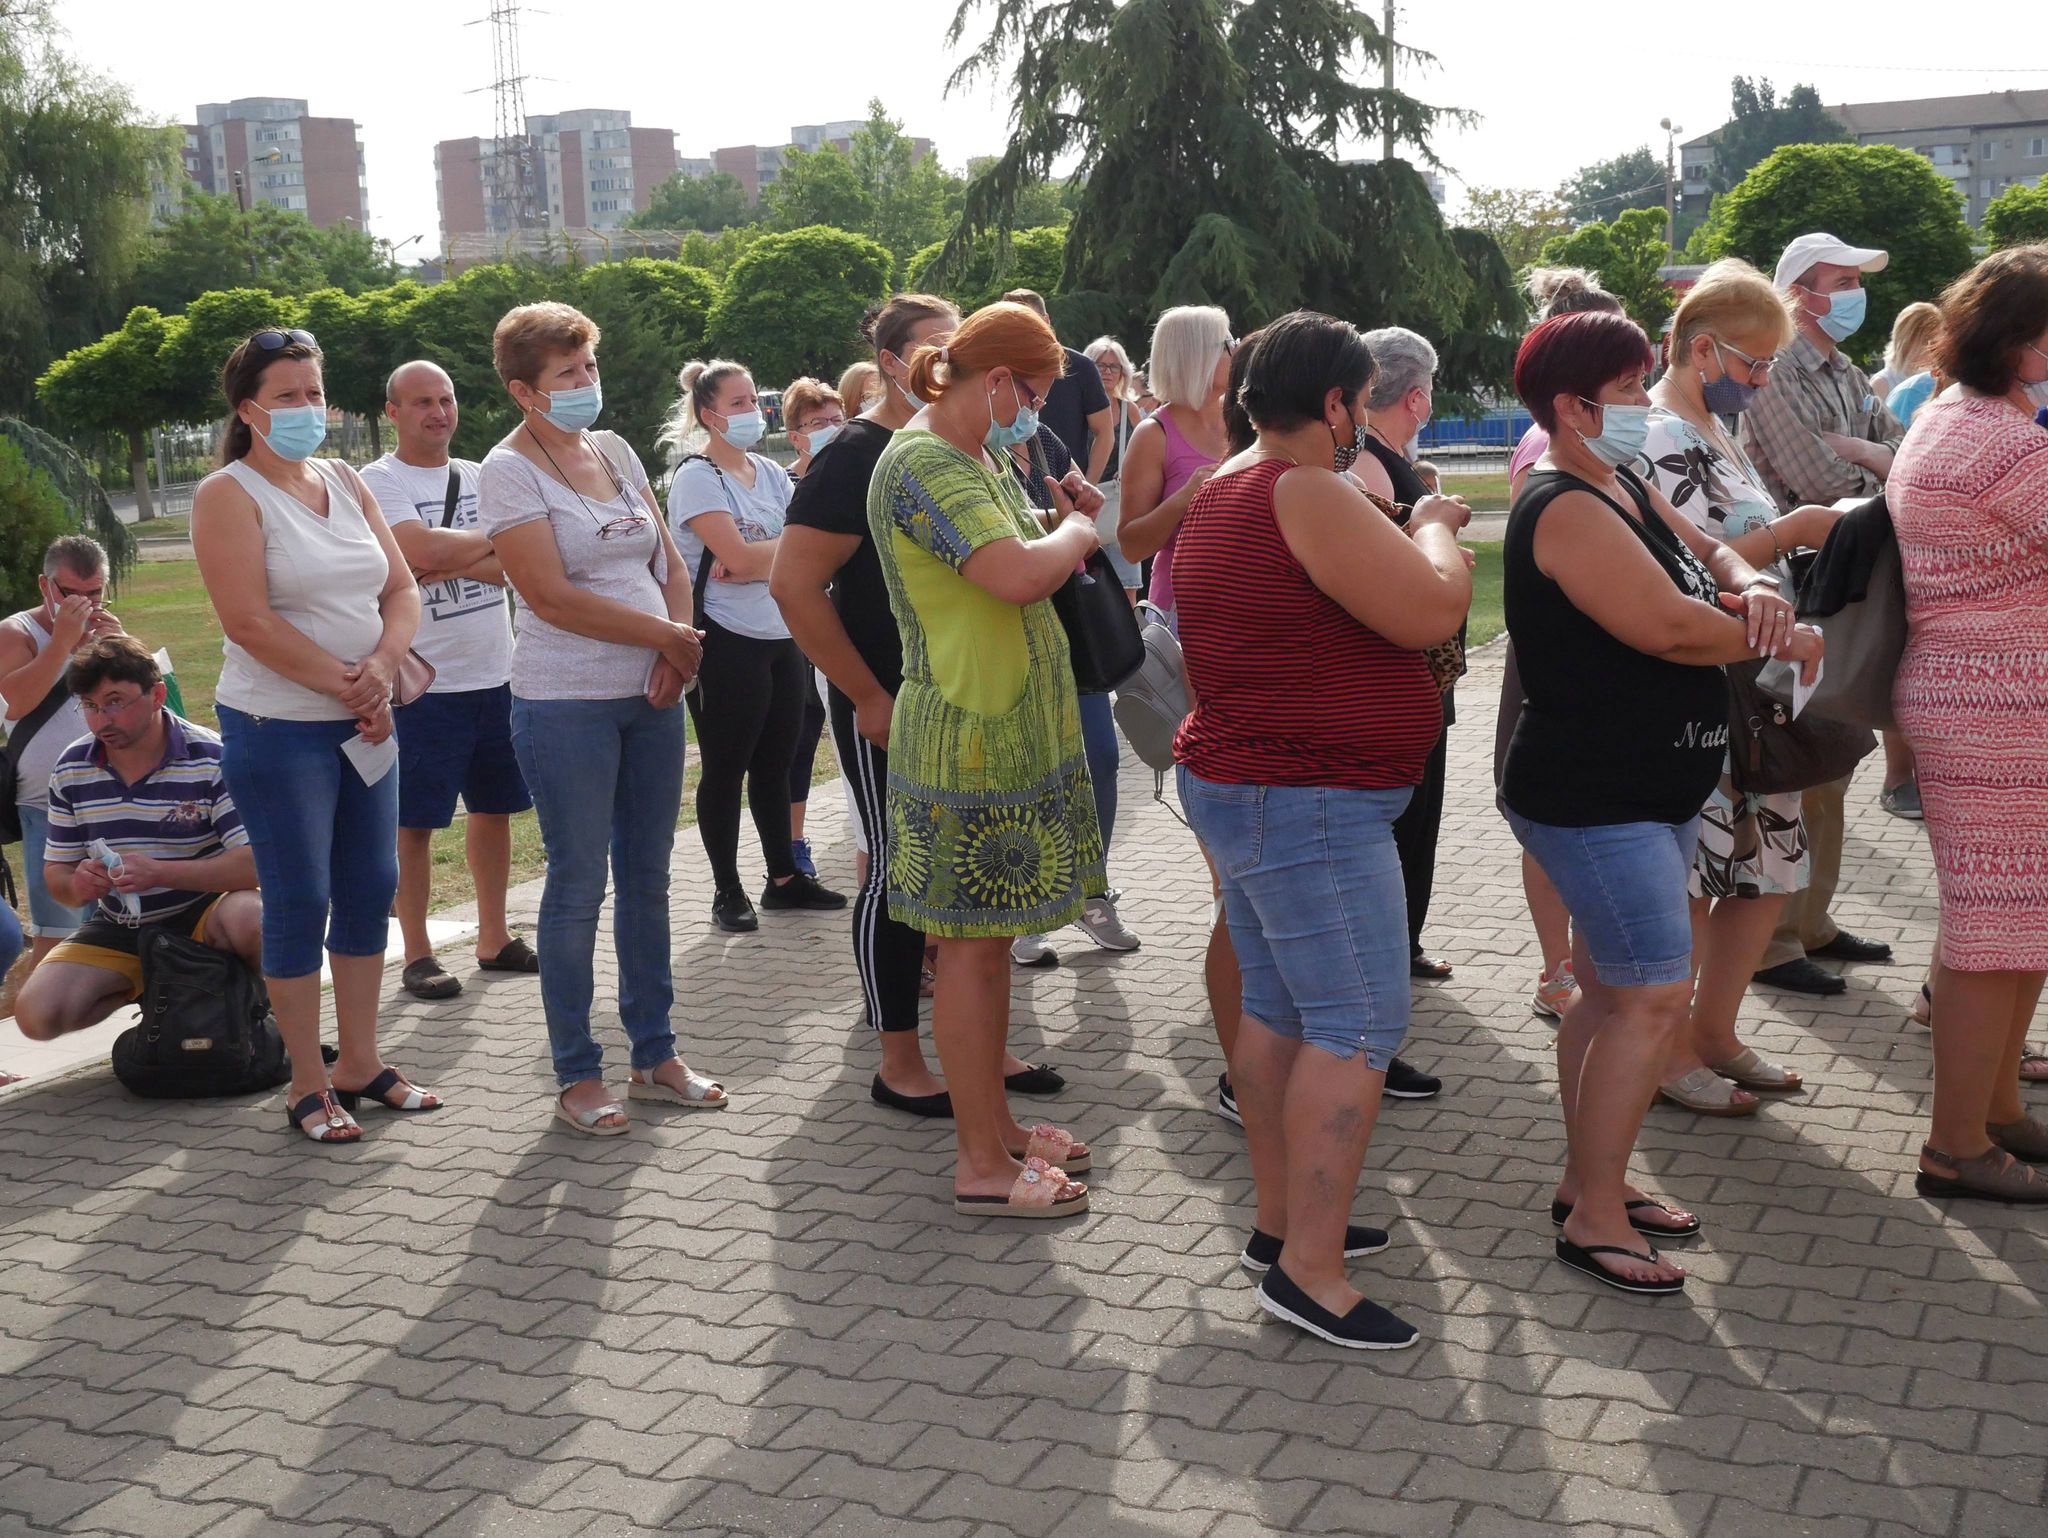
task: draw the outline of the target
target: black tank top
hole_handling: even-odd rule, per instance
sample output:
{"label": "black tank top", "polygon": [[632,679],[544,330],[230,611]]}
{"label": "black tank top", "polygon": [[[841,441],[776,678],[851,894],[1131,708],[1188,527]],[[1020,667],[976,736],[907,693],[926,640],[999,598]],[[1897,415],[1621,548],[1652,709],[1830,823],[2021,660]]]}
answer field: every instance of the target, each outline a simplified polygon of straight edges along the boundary
{"label": "black tank top", "polygon": [[1710,573],[1656,514],[1640,481],[1626,469],[1620,477],[1640,516],[1632,518],[1596,487],[1561,470],[1532,471],[1510,514],[1503,551],[1505,617],[1513,642],[1526,703],[1507,751],[1501,794],[1508,808],[1534,822],[1578,828],[1638,822],[1682,823],[1700,813],[1722,773],[1728,741],[1729,698],[1723,669],[1655,659],[1615,638],[1580,610],[1536,564],[1533,549],[1538,520],[1559,495],[1576,489],[1599,497],[1620,516],[1681,592],[1713,604],[1718,587]]}
{"label": "black tank top", "polygon": [[[1430,494],[1428,487],[1417,474],[1405,455],[1379,438],[1377,434],[1368,429],[1364,441],[1365,449],[1386,471],[1393,490],[1393,501],[1410,508]],[[1446,729],[1456,722],[1455,687],[1442,690],[1442,712]],[[1461,645],[1466,639],[1466,626],[1462,624],[1457,635]]]}

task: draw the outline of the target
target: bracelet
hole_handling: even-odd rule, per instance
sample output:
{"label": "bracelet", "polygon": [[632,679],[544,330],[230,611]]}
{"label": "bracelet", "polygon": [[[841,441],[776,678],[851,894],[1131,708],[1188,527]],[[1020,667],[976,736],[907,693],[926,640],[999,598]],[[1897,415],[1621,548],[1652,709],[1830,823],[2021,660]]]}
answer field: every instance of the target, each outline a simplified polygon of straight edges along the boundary
{"label": "bracelet", "polygon": [[1773,540],[1774,551],[1773,560],[1781,562],[1784,558],[1784,551],[1775,527],[1776,519],[1766,525],[1766,531],[1770,533]]}

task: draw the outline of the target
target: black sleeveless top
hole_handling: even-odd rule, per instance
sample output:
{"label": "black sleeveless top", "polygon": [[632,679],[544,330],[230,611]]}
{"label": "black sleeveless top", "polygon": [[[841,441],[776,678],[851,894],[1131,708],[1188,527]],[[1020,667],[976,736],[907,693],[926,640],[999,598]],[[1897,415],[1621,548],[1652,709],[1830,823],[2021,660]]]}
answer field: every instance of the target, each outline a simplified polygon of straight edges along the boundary
{"label": "black sleeveless top", "polygon": [[1683,594],[1714,604],[1718,587],[1710,573],[1656,514],[1640,481],[1627,469],[1619,474],[1639,513],[1633,519],[1599,489],[1561,470],[1532,471],[1510,514],[1503,551],[1505,612],[1526,702],[1506,755],[1501,797],[1512,811],[1533,822],[1576,828],[1642,822],[1683,823],[1700,813],[1721,776],[1728,743],[1729,696],[1722,668],[1679,664],[1650,656],[1618,640],[1572,604],[1560,586],[1538,568],[1533,551],[1538,522],[1549,505],[1565,491],[1588,491],[1615,510]]}
{"label": "black sleeveless top", "polygon": [[[1427,486],[1416,473],[1405,455],[1385,442],[1375,433],[1368,429],[1364,441],[1365,451],[1378,461],[1389,477],[1395,502],[1411,508],[1430,493]],[[1442,708],[1446,729],[1455,722],[1455,686],[1442,691]],[[1466,637],[1466,627],[1461,624],[1458,634],[1461,644]]]}

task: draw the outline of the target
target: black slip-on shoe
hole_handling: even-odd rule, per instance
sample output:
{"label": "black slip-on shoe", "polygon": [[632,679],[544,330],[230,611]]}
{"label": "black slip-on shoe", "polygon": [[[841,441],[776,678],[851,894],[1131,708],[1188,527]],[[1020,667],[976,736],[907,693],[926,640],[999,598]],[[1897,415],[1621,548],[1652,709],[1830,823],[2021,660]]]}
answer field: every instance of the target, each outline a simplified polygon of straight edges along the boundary
{"label": "black slip-on shoe", "polygon": [[1370,1300],[1363,1300],[1345,1315],[1338,1316],[1314,1301],[1276,1265],[1267,1270],[1256,1291],[1260,1308],[1319,1338],[1348,1349],[1371,1350],[1395,1350],[1414,1346],[1420,1338],[1418,1330]]}
{"label": "black slip-on shoe", "polygon": [[[1247,1271],[1262,1275],[1278,1262],[1284,1242],[1280,1237],[1268,1234],[1255,1228],[1240,1257],[1240,1264]],[[1346,1225],[1343,1254],[1348,1259],[1372,1254],[1388,1248],[1390,1235],[1381,1229],[1359,1225]]]}
{"label": "black slip-on shoe", "polygon": [[772,911],[808,910],[828,911],[846,908],[847,899],[843,894],[823,887],[814,878],[797,873],[788,882],[777,885],[771,878],[764,887],[760,900],[760,907]]}
{"label": "black slip-on shoe", "polygon": [[1808,959],[1801,957],[1755,972],[1752,982],[1778,990],[1823,997],[1840,995],[1848,989],[1845,980]]}
{"label": "black slip-on shoe", "polygon": [[1443,1084],[1439,1077],[1422,1072],[1397,1057],[1390,1062],[1386,1071],[1384,1094],[1395,1098],[1416,1100],[1433,1098],[1441,1092]]}
{"label": "black slip-on shoe", "polygon": [[872,1081],[871,1098],[875,1103],[925,1118],[948,1119],[954,1115],[949,1092],[941,1091],[926,1095],[908,1095],[893,1089],[877,1074]]}
{"label": "black slip-on shoe", "polygon": [[1884,963],[1893,959],[1892,947],[1887,943],[1862,937],[1839,930],[1835,937],[1826,944],[1808,951],[1809,956],[1849,963]]}
{"label": "black slip-on shoe", "polygon": [[732,887],[715,892],[712,914],[718,928],[728,933],[749,933],[758,929],[758,918],[744,891]]}

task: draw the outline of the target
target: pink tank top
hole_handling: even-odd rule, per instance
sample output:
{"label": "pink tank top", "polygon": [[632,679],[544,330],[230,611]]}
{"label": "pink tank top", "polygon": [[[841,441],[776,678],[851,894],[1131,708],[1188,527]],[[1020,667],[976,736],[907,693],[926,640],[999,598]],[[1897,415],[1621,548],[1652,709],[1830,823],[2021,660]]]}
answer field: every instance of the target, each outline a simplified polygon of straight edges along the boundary
{"label": "pink tank top", "polygon": [[[1198,469],[1216,465],[1219,461],[1206,455],[1190,443],[1175,424],[1168,408],[1162,407],[1154,418],[1161,426],[1165,441],[1161,499],[1170,498],[1182,488]],[[1172,580],[1172,557],[1177,544],[1179,529],[1177,525],[1154,559],[1149,601],[1170,614],[1175,607]]]}

